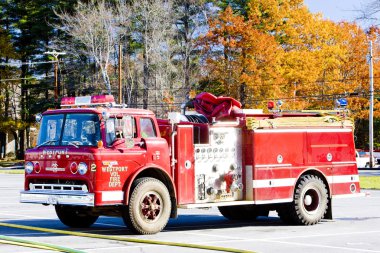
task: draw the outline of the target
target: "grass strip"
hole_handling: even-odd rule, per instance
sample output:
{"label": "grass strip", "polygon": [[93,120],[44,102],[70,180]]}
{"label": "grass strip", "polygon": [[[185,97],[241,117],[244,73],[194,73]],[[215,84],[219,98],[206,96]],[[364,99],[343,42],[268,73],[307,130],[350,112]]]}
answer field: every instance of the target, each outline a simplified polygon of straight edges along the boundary
{"label": "grass strip", "polygon": [[0,169],[0,174],[23,174],[26,172],[22,169],[14,169],[10,170],[4,169]]}
{"label": "grass strip", "polygon": [[360,188],[365,189],[369,189],[380,190],[380,176],[361,176],[359,177],[360,181]]}

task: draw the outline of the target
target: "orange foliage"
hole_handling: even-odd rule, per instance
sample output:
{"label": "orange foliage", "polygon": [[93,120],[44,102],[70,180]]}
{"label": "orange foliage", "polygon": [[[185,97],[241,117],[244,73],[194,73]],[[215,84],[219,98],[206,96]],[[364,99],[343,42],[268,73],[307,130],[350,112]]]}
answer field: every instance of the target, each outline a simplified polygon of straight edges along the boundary
{"label": "orange foliage", "polygon": [[[302,0],[250,0],[246,17],[235,14],[230,7],[220,13],[216,18],[209,21],[209,32],[199,40],[199,45],[205,50],[205,69],[204,82],[210,83],[210,87],[216,88],[220,95],[226,95],[245,100],[247,106],[264,107],[269,99],[282,99],[285,103],[283,109],[331,109],[334,105],[334,100],[340,97],[347,97],[351,94],[358,94],[348,98],[349,108],[353,110],[355,118],[365,118],[368,114],[368,65],[366,61],[369,39],[379,43],[379,28],[372,27],[367,34],[357,24],[344,22],[338,23],[323,19],[320,14],[312,14],[304,5]],[[380,74],[380,62],[375,61],[374,72]],[[376,82],[380,75],[375,74],[375,95],[380,89]],[[374,49],[375,58],[380,50],[377,46]],[[380,108],[380,104],[375,106]]]}

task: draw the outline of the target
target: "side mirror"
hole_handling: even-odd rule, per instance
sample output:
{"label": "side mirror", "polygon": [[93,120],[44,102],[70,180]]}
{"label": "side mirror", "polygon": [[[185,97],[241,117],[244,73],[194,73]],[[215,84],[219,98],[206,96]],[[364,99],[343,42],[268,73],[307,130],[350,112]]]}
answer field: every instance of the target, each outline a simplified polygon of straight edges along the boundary
{"label": "side mirror", "polygon": [[39,123],[41,122],[42,118],[42,114],[40,113],[36,115],[35,118],[36,122]]}
{"label": "side mirror", "polygon": [[110,117],[110,113],[105,111],[103,111],[102,114],[102,119],[104,120],[108,120]]}

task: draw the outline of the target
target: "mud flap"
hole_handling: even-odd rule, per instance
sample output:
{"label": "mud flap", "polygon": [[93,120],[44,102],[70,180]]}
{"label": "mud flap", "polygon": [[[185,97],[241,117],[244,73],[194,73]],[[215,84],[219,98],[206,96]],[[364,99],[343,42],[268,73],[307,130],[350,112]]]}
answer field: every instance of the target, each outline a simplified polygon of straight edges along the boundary
{"label": "mud flap", "polygon": [[175,197],[171,197],[171,201],[172,207],[170,215],[170,218],[177,218],[178,216],[177,210],[177,208],[178,210],[176,201]]}

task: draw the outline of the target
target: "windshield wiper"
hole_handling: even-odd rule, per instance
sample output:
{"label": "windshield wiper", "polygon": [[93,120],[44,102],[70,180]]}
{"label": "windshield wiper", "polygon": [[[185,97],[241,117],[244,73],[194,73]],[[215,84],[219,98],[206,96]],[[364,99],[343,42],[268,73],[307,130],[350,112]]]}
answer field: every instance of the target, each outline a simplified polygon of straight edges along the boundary
{"label": "windshield wiper", "polygon": [[67,144],[71,145],[77,148],[79,148],[79,146],[73,142],[71,141],[70,140]]}
{"label": "windshield wiper", "polygon": [[50,140],[46,141],[36,146],[36,148],[38,148],[42,146],[47,144],[54,143],[58,142],[58,140]]}

